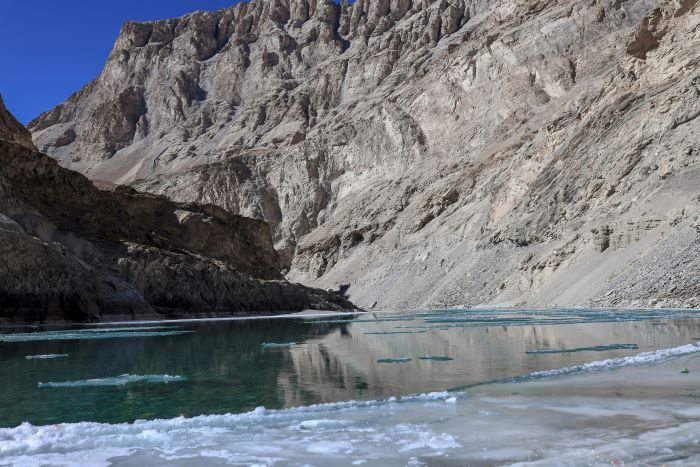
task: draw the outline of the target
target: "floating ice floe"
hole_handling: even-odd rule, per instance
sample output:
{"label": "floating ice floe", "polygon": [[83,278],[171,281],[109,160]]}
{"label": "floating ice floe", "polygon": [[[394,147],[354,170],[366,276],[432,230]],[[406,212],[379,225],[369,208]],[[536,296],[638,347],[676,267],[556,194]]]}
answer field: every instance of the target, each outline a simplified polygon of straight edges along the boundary
{"label": "floating ice floe", "polygon": [[400,358],[386,358],[377,360],[378,363],[405,363],[411,361],[412,359],[407,357],[404,357]]}
{"label": "floating ice floe", "polygon": [[193,332],[194,331],[180,330],[169,331],[159,330],[140,330],[134,331],[127,328],[118,328],[114,329],[92,329],[84,330],[54,331],[27,333],[0,334],[0,342],[8,343],[23,342],[45,341],[68,340],[91,340],[121,338],[139,338],[146,337],[177,336]]}
{"label": "floating ice floe", "polygon": [[261,346],[263,348],[268,348],[266,349],[275,348],[286,348],[294,346],[298,344],[294,342],[290,342],[288,343],[262,343]]}
{"label": "floating ice floe", "polygon": [[109,327],[103,328],[99,327],[90,329],[82,329],[81,332],[113,332],[126,331],[130,332],[141,331],[145,331],[180,330],[184,328],[181,326],[134,326],[130,327]]}
{"label": "floating ice floe", "polygon": [[124,374],[119,376],[71,381],[38,383],[38,387],[43,388],[71,388],[97,386],[121,386],[134,383],[162,383],[167,384],[173,382],[179,382],[188,380],[184,376],[159,375],[136,375]]}
{"label": "floating ice floe", "polygon": [[[548,309],[544,310],[530,309],[493,310],[477,309],[436,310],[410,314],[415,319],[430,324],[442,324],[450,328],[493,326],[555,325],[567,324],[621,322],[694,317],[698,316],[698,310],[676,309],[652,310],[641,309],[615,310],[583,309]],[[435,328],[430,326],[423,326],[427,328]]]}
{"label": "floating ice floe", "polygon": [[40,355],[29,355],[25,356],[25,359],[30,360],[38,359],[39,360],[55,359],[68,357],[70,355],[68,354],[42,354]]}
{"label": "floating ice floe", "polygon": [[308,323],[315,324],[349,324],[347,323],[358,324],[391,322],[402,321],[412,321],[416,318],[410,314],[409,316],[391,317],[368,319],[361,318],[359,319],[349,319],[327,320],[312,320]]}

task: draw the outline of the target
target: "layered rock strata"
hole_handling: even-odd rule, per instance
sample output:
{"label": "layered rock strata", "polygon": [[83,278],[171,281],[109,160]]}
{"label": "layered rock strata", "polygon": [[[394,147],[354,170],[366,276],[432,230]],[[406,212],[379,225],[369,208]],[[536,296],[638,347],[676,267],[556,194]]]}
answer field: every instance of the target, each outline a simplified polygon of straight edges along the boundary
{"label": "layered rock strata", "polygon": [[597,0],[592,2],[523,0],[362,0],[337,5],[329,0],[258,0],[215,12],[198,12],[173,20],[125,24],[100,76],[58,107],[38,117],[30,126],[36,144],[64,166],[79,170],[92,179],[124,184],[186,202],[205,202],[269,222],[288,278],[324,288],[350,282],[350,297],[361,305],[388,308],[490,304],[530,305],[700,306],[700,250],[699,243],[700,129],[700,15],[695,0]]}

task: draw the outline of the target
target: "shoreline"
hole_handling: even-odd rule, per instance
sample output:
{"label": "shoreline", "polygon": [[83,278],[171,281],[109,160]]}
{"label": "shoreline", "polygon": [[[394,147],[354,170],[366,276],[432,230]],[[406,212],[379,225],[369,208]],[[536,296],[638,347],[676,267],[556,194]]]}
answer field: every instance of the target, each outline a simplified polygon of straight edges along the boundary
{"label": "shoreline", "polygon": [[337,311],[309,310],[304,310],[297,312],[285,312],[277,314],[268,315],[264,314],[249,314],[222,316],[217,316],[198,318],[148,319],[130,320],[122,319],[94,322],[81,322],[49,321],[42,323],[12,324],[0,323],[0,332],[4,329],[23,328],[38,328],[48,326],[104,326],[117,325],[140,324],[182,323],[201,322],[231,321],[252,320],[275,319],[296,319],[341,316],[354,316],[364,314],[370,312],[359,310]]}
{"label": "shoreline", "polygon": [[558,310],[567,311],[601,311],[624,312],[631,311],[654,312],[696,312],[700,315],[700,308],[659,308],[615,307],[587,307],[581,306],[559,307],[506,307],[477,305],[473,307],[444,307],[413,309],[389,310],[368,310],[360,308],[353,310],[315,310],[311,309],[294,312],[283,312],[272,314],[240,313],[225,315],[215,315],[203,317],[164,318],[155,314],[152,319],[148,318],[135,320],[130,319],[126,316],[95,322],[48,321],[43,323],[29,323],[21,324],[0,322],[0,330],[18,328],[39,328],[45,326],[106,326],[110,325],[178,323],[228,321],[272,319],[309,318],[343,316],[355,316],[365,314],[395,314],[400,315],[424,312],[449,311],[472,311],[477,312],[484,311],[515,312],[520,311],[525,312]]}
{"label": "shoreline", "polygon": [[382,313],[394,313],[398,314],[439,311],[457,311],[461,310],[478,311],[522,311],[526,312],[537,311],[562,310],[615,311],[681,311],[696,312],[700,313],[700,308],[685,308],[681,307],[671,308],[662,307],[658,308],[652,307],[642,307],[590,306],[544,306],[540,307],[532,306],[501,306],[496,304],[494,305],[478,305],[465,307],[461,306],[440,307],[410,308],[393,310],[383,309],[376,309],[366,310],[367,312]]}

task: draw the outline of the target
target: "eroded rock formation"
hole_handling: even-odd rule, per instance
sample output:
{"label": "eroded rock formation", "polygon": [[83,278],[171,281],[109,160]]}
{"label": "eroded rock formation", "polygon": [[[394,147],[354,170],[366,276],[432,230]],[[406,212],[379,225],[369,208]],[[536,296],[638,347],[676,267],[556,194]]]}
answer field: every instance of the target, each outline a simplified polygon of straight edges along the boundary
{"label": "eroded rock formation", "polygon": [[51,321],[230,315],[238,313],[287,311],[308,308],[341,309],[353,306],[338,295],[289,283],[281,276],[277,255],[272,246],[269,228],[265,222],[230,214],[215,206],[174,203],[161,196],[147,195],[126,187],[108,186],[98,189],[84,176],[60,167],[56,161],[38,152],[32,147],[29,134],[0,104],[0,121],[13,123],[0,128],[0,321]]}
{"label": "eroded rock formation", "polygon": [[700,15],[695,0],[516,1],[364,0],[338,5],[328,0],[256,0],[213,13],[198,12],[172,20],[124,25],[101,75],[65,102],[31,123],[35,144],[65,165],[95,179],[125,184],[185,202],[202,201],[269,222],[288,277],[325,288],[350,282],[349,295],[360,304],[382,308],[488,304],[553,305],[700,306],[700,248],[698,210],[700,178],[700,119]]}

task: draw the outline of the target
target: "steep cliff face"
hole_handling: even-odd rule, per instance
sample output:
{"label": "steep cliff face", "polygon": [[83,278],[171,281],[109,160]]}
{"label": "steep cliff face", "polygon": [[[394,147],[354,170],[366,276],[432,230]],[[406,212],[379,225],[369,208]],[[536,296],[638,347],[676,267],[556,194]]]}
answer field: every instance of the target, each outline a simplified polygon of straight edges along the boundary
{"label": "steep cliff face", "polygon": [[31,133],[20,123],[13,116],[6,108],[0,95],[0,139],[17,143],[28,148],[36,150],[36,149],[33,143]]}
{"label": "steep cliff face", "polygon": [[[54,160],[16,142],[26,141],[29,133],[20,126],[1,126],[4,131],[0,146],[0,321],[93,320],[102,319],[226,315],[241,312],[295,310],[306,308],[351,308],[351,304],[337,295],[288,283],[281,277],[277,255],[272,246],[269,228],[265,222],[229,214],[219,207],[174,203],[163,197],[142,194],[125,187],[97,188],[84,176],[60,167]],[[4,121],[15,121],[1,105],[0,114]]]}
{"label": "steep cliff face", "polygon": [[524,1],[361,0],[350,5],[322,0],[259,0],[212,13],[194,13],[178,19],[124,26],[101,76],[58,107],[31,123],[35,144],[62,163],[95,179],[130,185],[180,201],[202,201],[269,222],[288,277],[323,287],[349,282],[351,297],[365,306],[410,307],[497,303],[537,305],[700,305],[700,247],[698,211],[700,179],[700,75],[698,57],[700,14],[694,0]]}

